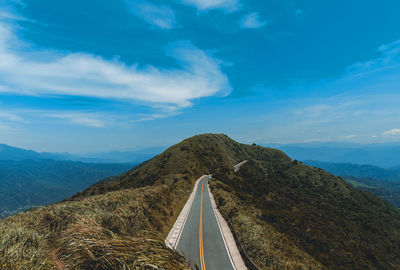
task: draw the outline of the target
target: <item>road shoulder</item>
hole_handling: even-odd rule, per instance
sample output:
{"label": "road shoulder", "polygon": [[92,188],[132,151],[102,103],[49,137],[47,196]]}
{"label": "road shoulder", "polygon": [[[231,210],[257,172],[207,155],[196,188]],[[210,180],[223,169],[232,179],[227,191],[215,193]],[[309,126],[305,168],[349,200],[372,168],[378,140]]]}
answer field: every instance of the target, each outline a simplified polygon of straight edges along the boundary
{"label": "road shoulder", "polygon": [[214,214],[217,220],[218,225],[228,254],[232,264],[233,268],[237,270],[245,270],[247,269],[238,249],[234,238],[232,232],[231,232],[227,223],[219,211],[215,202],[214,197],[211,191],[207,181],[207,186]]}
{"label": "road shoulder", "polygon": [[165,241],[166,246],[170,248],[171,249],[176,250],[181,236],[184,228],[194,200],[197,190],[200,181],[205,177],[207,177],[207,175],[203,175],[203,176],[199,178],[196,182],[193,190],[190,196],[177,219],[174,225],[170,231]]}

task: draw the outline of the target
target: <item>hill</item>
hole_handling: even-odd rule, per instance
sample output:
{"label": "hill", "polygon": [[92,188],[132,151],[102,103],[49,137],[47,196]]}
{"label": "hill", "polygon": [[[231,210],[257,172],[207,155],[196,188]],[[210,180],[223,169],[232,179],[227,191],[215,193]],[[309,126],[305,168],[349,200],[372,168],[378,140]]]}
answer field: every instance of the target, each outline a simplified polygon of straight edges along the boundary
{"label": "hill", "polygon": [[37,206],[50,204],[71,196],[77,192],[82,190],[93,184],[97,181],[107,177],[121,173],[131,168],[131,164],[91,164],[78,162],[47,160],[24,160],[20,161],[4,160],[0,160],[0,218],[22,210]]}
{"label": "hill", "polygon": [[[240,144],[223,135],[207,134],[193,137],[173,146],[144,164],[123,174],[95,184],[84,191],[61,203],[16,215],[0,222],[0,265],[17,266],[21,269],[55,269],[55,262],[62,263],[66,269],[119,269],[146,268],[183,269],[188,268],[181,257],[164,246],[163,241],[188,197],[195,181],[199,176],[212,173],[213,177],[210,185],[221,211],[227,218],[248,255],[261,269],[399,269],[400,261],[400,213],[392,206],[369,193],[355,189],[341,179],[321,170],[293,161],[281,151],[263,147]],[[235,173],[232,166],[244,160],[249,160]],[[31,244],[20,246],[20,242]]]}

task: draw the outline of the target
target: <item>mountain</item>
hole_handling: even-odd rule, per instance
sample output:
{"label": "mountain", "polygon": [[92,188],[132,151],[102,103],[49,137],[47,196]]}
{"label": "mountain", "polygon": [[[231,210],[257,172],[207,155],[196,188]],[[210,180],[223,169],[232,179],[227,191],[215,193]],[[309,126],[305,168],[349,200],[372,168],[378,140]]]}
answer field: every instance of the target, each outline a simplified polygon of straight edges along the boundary
{"label": "mountain", "polygon": [[73,155],[69,153],[58,153],[44,152],[40,153],[31,150],[27,150],[6,145],[7,144],[0,144],[0,160],[12,160],[16,161],[27,160],[42,160],[46,159],[63,160],[75,161],[89,163],[129,163],[136,164],[151,158],[166,149],[163,147],[154,147],[140,148],[130,151],[116,151],[106,152],[90,153],[78,155]]}
{"label": "mountain", "polygon": [[[238,240],[250,259],[261,269],[400,269],[400,212],[394,207],[371,194],[354,188],[338,177],[324,171],[292,160],[279,150],[252,145],[239,144],[225,135],[205,134],[187,139],[169,148],[161,154],[123,174],[101,181],[61,203],[28,211],[6,219],[0,222],[0,265],[22,269],[37,269],[39,264],[43,269],[55,268],[57,264],[68,269],[188,269],[189,267],[179,255],[166,248],[163,242],[189,196],[195,181],[200,175],[213,174],[210,186],[220,210],[234,230]],[[248,160],[236,173],[233,169],[234,165],[244,160]],[[19,243],[31,243],[26,246]]]}
{"label": "mountain", "polygon": [[9,146],[5,144],[0,144],[0,160],[18,160],[35,159],[39,159],[43,158],[40,154],[31,150],[26,150]]}
{"label": "mountain", "polygon": [[310,160],[305,160],[304,163],[310,166],[318,167],[331,173],[335,175],[344,177],[349,176],[360,178],[370,178],[382,181],[394,181],[400,182],[400,173],[394,170],[381,168],[376,166],[368,165],[362,165],[347,163],[339,163],[325,162]]}
{"label": "mountain", "polygon": [[42,160],[0,160],[0,218],[28,208],[34,207],[38,205],[46,205],[56,202],[73,195],[73,194],[86,188],[90,185],[103,178],[124,172],[133,167],[129,164],[90,164],[78,162],[49,160]]}
{"label": "mountain", "polygon": [[127,163],[127,162],[134,163],[139,163],[148,159],[149,159],[165,150],[165,147],[149,147],[147,148],[143,148],[130,151],[114,151],[108,152],[92,153],[86,154],[81,157],[80,158],[82,162],[85,157],[86,159],[103,160],[109,162],[120,163],[118,162]]}
{"label": "mountain", "polygon": [[327,162],[346,163],[363,164],[367,164],[385,168],[388,168],[400,165],[400,143],[370,144],[340,143],[342,142],[333,142],[329,143],[313,143],[291,144],[271,144],[267,146],[274,147],[283,151],[289,155],[292,158],[299,160],[317,160]]}

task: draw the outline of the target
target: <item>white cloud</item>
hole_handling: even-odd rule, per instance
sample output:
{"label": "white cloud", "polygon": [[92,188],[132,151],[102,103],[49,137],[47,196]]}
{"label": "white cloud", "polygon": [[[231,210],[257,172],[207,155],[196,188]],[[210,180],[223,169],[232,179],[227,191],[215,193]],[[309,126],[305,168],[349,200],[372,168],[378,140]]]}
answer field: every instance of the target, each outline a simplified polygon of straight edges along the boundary
{"label": "white cloud", "polygon": [[0,123],[0,131],[10,131],[13,129],[11,127],[2,123]]}
{"label": "white cloud", "polygon": [[386,136],[400,136],[400,129],[395,128],[395,129],[388,130],[383,132],[382,134]]}
{"label": "white cloud", "polygon": [[30,95],[34,96],[51,95],[79,96],[140,102],[152,106],[159,105],[170,106],[176,109],[190,106],[194,99],[216,95],[226,95],[231,89],[227,76],[221,70],[221,62],[210,55],[187,42],[182,42],[171,45],[169,54],[177,60],[181,67],[171,69],[154,67],[150,65],[139,68],[137,64],[129,66],[116,60],[109,61],[95,55],[80,53],[63,54],[50,51],[23,52],[16,49],[15,44],[23,43],[17,39],[9,25],[0,22],[0,92],[6,92],[21,95]]}
{"label": "white cloud", "polygon": [[25,19],[19,16],[8,12],[4,10],[0,10],[0,19],[5,20],[25,20]]}
{"label": "white cloud", "polygon": [[5,120],[3,121],[18,122],[23,122],[24,120],[24,119],[16,114],[8,112],[0,111],[0,119]]}
{"label": "white cloud", "polygon": [[353,139],[357,137],[358,137],[358,135],[352,134],[348,135],[347,135],[339,137],[339,138],[344,139]]}
{"label": "white cloud", "polygon": [[128,7],[130,12],[135,15],[143,19],[147,23],[162,29],[170,29],[176,26],[175,16],[175,12],[170,7],[163,5],[156,5],[144,0],[125,0],[125,2]]}
{"label": "white cloud", "polygon": [[350,74],[359,76],[367,73],[381,71],[387,69],[393,68],[394,67],[398,67],[400,62],[400,40],[393,41],[394,42],[380,46],[377,51],[381,53],[381,56],[377,58],[362,62],[356,63],[352,65],[347,68],[347,72]]}
{"label": "white cloud", "polygon": [[253,29],[262,27],[266,25],[267,23],[266,21],[262,21],[259,15],[256,11],[245,16],[240,20],[240,24],[241,28],[246,29]]}
{"label": "white cloud", "polygon": [[229,12],[235,11],[240,8],[240,4],[238,0],[180,0],[180,2],[184,4],[189,5],[196,7],[199,11],[202,11],[214,9],[220,9]]}
{"label": "white cloud", "polygon": [[72,112],[55,112],[53,113],[42,114],[44,116],[52,118],[64,119],[76,124],[89,127],[101,128],[105,127],[105,123],[102,120],[98,119],[98,116],[93,114],[86,113]]}

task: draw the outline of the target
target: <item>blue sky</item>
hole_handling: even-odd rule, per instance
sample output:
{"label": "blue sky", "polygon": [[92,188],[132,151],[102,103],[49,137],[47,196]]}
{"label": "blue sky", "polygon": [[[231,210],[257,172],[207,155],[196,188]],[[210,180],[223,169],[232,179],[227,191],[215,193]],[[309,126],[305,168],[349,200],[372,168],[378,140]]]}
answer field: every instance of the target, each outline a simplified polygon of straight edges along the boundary
{"label": "blue sky", "polygon": [[112,150],[127,150],[140,147],[169,145],[189,136],[208,132],[225,133],[242,142],[277,143],[320,141],[346,141],[368,143],[400,141],[400,2],[394,0],[370,1],[363,0],[343,1],[299,0],[113,0],[58,0],[0,0],[0,142],[41,151],[96,152]]}

